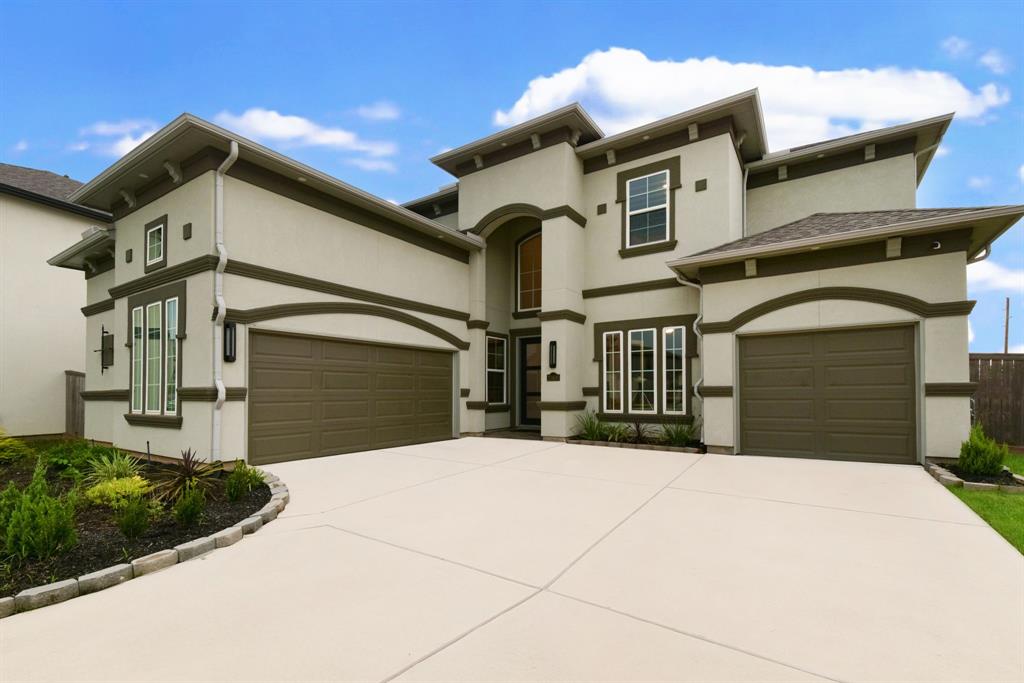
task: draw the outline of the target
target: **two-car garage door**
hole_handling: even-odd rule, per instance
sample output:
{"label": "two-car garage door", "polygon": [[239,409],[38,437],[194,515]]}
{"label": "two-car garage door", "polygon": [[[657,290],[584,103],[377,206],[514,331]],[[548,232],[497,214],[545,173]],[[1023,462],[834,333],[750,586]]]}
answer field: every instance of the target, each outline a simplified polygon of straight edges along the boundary
{"label": "two-car garage door", "polygon": [[739,363],[740,446],[742,453],[894,463],[916,462],[916,403],[914,327],[902,326],[739,337]]}
{"label": "two-car garage door", "polygon": [[387,345],[253,331],[249,336],[249,462],[261,464],[432,441],[453,437],[453,353]]}

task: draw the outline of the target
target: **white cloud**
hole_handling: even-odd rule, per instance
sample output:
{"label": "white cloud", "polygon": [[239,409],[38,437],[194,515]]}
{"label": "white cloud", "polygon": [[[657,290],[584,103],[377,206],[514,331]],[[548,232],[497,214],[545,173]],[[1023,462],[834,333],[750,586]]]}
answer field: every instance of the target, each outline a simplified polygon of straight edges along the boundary
{"label": "white cloud", "polygon": [[373,121],[387,121],[399,119],[401,113],[398,107],[392,103],[387,101],[379,101],[372,104],[358,107],[356,111],[358,115],[365,119]]}
{"label": "white cloud", "polygon": [[1024,184],[1024,164],[1023,164],[1019,167],[1018,172],[1019,178],[1021,183]]}
{"label": "white cloud", "polygon": [[92,136],[106,137],[123,136],[142,130],[155,130],[157,126],[155,123],[147,119],[124,119],[124,120],[112,122],[108,121],[100,121],[81,129],[79,134],[83,137]]}
{"label": "white cloud", "polygon": [[773,150],[813,142],[855,132],[954,111],[963,119],[985,120],[992,110],[1009,102],[1010,91],[991,82],[973,92],[949,73],[888,67],[819,71],[807,66],[779,66],[754,63],[733,63],[713,57],[681,61],[651,60],[642,51],[619,48],[589,53],[579,64],[553,74],[534,78],[519,99],[507,110],[496,111],[492,120],[501,127],[516,124],[574,101],[581,101],[608,133],[615,133],[755,87],[759,87]]}
{"label": "white cloud", "polygon": [[951,152],[951,148],[945,145],[940,144],[940,146],[936,149],[935,156],[939,158],[948,156]]}
{"label": "white cloud", "polygon": [[992,180],[991,176],[970,176],[967,181],[967,186],[972,189],[979,190],[986,189],[991,186]]}
{"label": "white cloud", "polygon": [[391,160],[383,159],[349,158],[344,161],[349,164],[366,171],[380,171],[392,173],[397,172],[397,167]]}
{"label": "white cloud", "polygon": [[105,147],[105,153],[112,156],[120,157],[125,155],[154,134],[156,130],[147,130],[136,135],[126,134],[116,140]]}
{"label": "white cloud", "polygon": [[397,146],[394,142],[364,140],[354,133],[340,128],[322,126],[304,117],[292,115],[285,115],[273,110],[256,107],[248,109],[239,116],[226,111],[216,114],[215,120],[220,124],[241,134],[255,139],[302,147],[313,146],[325,147],[363,153],[373,157],[381,157],[393,155],[397,150]]}
{"label": "white cloud", "polygon": [[968,320],[968,342],[973,343],[975,336],[970,320]]}
{"label": "white cloud", "polygon": [[69,144],[67,150],[75,152],[79,152],[84,151],[90,148],[90,144],[88,141],[80,140]]}
{"label": "white cloud", "polygon": [[79,133],[80,139],[69,144],[67,150],[75,152],[90,150],[106,156],[120,157],[125,155],[157,131],[157,124],[147,119],[124,119],[119,121],[100,121],[80,129]]}
{"label": "white cloud", "polygon": [[979,57],[978,62],[980,65],[988,69],[995,74],[1000,75],[1006,74],[1010,69],[1010,64],[1008,58],[996,49],[990,49]]}
{"label": "white cloud", "polygon": [[953,58],[959,58],[966,55],[970,50],[971,45],[969,41],[954,35],[952,35],[943,40],[940,44],[943,51],[949,56]]}
{"label": "white cloud", "polygon": [[990,291],[1015,291],[1024,296],[1024,268],[1009,268],[991,260],[987,260],[967,265],[967,280],[969,289],[973,292]]}
{"label": "white cloud", "polygon": [[25,140],[20,140],[11,147],[13,153],[19,154],[27,151],[29,147],[29,143]]}

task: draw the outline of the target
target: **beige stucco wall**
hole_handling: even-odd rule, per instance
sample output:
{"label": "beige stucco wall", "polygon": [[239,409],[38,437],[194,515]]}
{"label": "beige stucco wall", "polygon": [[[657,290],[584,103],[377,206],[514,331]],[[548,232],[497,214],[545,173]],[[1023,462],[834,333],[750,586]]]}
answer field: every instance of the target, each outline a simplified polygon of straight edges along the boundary
{"label": "beige stucco wall", "polygon": [[817,212],[840,212],[914,208],[916,204],[916,163],[911,153],[899,156],[871,162],[802,178],[789,180],[749,190],[747,194],[747,234],[755,234],[800,219]]}
{"label": "beige stucco wall", "polygon": [[86,323],[79,309],[86,304],[86,284],[81,272],[49,266],[46,261],[80,239],[81,233],[99,221],[0,193],[0,427],[15,435],[59,434],[65,432],[65,370],[85,371]]}
{"label": "beige stucco wall", "polygon": [[[963,397],[924,397],[924,382],[967,382],[968,374],[967,316],[923,318],[911,312],[883,304],[843,300],[826,300],[797,304],[768,313],[740,327],[735,333],[706,334],[703,340],[704,384],[735,387],[737,335],[905,323],[915,324],[918,337],[919,453],[928,457],[956,457],[960,443],[969,429],[969,400]],[[724,321],[757,304],[788,293],[828,286],[868,287],[907,294],[928,302],[963,301],[966,297],[966,264],[963,252],[763,278],[755,278],[705,286],[705,321],[712,322]],[[711,445],[729,447],[735,446],[735,399],[716,396],[705,401],[705,442]]]}

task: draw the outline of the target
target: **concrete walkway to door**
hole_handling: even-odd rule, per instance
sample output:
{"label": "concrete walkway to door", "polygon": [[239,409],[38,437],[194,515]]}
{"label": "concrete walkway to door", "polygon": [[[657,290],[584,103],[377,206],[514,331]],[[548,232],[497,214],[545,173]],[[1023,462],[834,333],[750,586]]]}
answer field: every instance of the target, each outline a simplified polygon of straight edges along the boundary
{"label": "concrete walkway to door", "polygon": [[105,591],[0,621],[0,680],[409,681],[1021,681],[1024,676],[1024,558],[919,467],[746,457],[708,456],[497,439],[466,439],[273,465],[293,496],[284,516],[237,545]]}

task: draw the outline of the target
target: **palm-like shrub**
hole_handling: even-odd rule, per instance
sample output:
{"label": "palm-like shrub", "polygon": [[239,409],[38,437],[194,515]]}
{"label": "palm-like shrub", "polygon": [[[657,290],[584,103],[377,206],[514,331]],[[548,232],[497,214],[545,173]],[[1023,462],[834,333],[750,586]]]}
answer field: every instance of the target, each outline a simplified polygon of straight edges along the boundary
{"label": "palm-like shrub", "polygon": [[209,463],[202,461],[192,449],[181,452],[181,459],[169,468],[166,475],[159,480],[156,486],[155,493],[160,499],[175,502],[189,489],[201,490],[204,494],[212,491],[215,479],[222,470],[222,462]]}
{"label": "palm-like shrub", "polygon": [[124,452],[112,449],[109,453],[101,454],[90,459],[87,466],[86,482],[93,485],[120,479],[129,479],[139,476],[140,464],[136,458]]}

